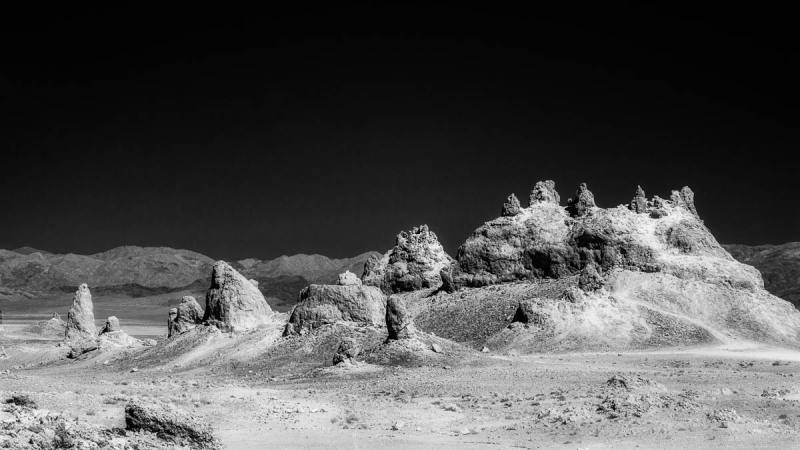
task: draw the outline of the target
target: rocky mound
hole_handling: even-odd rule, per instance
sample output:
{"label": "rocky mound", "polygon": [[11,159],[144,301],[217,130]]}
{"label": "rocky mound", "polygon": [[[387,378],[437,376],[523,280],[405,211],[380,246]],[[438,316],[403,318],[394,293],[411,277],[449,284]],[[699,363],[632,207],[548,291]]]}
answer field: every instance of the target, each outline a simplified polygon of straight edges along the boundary
{"label": "rocky mound", "polygon": [[53,317],[47,320],[43,320],[23,329],[23,332],[36,334],[44,336],[64,338],[66,331],[66,322],[62,319],[58,313],[53,313]]}
{"label": "rocky mound", "polygon": [[214,437],[212,427],[208,424],[197,419],[190,414],[169,404],[149,403],[144,403],[140,401],[131,401],[125,407],[125,415],[126,429],[133,431],[145,431],[153,433],[162,438],[178,444],[191,446],[191,448],[212,449],[222,448],[221,443]]}
{"label": "rocky mound", "polygon": [[761,272],[765,287],[769,292],[792,303],[796,308],[800,309],[800,242],[792,242],[781,245],[766,245],[752,246],[732,244],[722,245],[734,258],[745,264],[752,265]]}
{"label": "rocky mound", "polygon": [[690,188],[673,191],[668,201],[656,196],[649,200],[640,187],[629,205],[606,209],[597,207],[592,193],[584,183],[565,207],[560,206],[553,182],[542,182],[533,190],[530,206],[515,211],[513,198],[504,205],[502,216],[483,225],[460,247],[451,273],[455,292],[439,292],[434,300],[421,302],[422,293],[408,298],[419,329],[473,345],[528,351],[637,348],[710,343],[736,337],[794,346],[800,345],[800,315],[789,304],[766,293],[758,271],[733,259],[717,242],[699,218]]}
{"label": "rocky mound", "polygon": [[299,301],[291,313],[286,329],[286,335],[303,334],[320,327],[341,322],[345,322],[355,325],[361,325],[377,327],[383,327],[385,322],[386,298],[378,287],[353,284],[337,285],[317,285],[313,284],[301,291]]}
{"label": "rocky mound", "polygon": [[402,232],[397,235],[395,246],[380,258],[373,256],[365,264],[362,282],[367,285],[376,286],[387,293],[403,292],[439,286],[442,282],[440,273],[442,269],[450,267],[453,261],[451,257],[447,255],[435,234],[425,225],[413,228],[410,232]]}
{"label": "rocky mound", "polygon": [[255,285],[224,261],[219,261],[213,266],[212,281],[211,286],[206,295],[206,307],[203,320],[213,323],[225,331],[242,331],[255,328],[263,324],[271,323],[274,319],[272,310],[261,293]]}
{"label": "rocky mound", "polygon": [[128,335],[121,329],[118,318],[114,316],[110,316],[107,320],[105,325],[97,340],[97,347],[102,350],[125,348],[132,348],[145,346],[143,342]]}

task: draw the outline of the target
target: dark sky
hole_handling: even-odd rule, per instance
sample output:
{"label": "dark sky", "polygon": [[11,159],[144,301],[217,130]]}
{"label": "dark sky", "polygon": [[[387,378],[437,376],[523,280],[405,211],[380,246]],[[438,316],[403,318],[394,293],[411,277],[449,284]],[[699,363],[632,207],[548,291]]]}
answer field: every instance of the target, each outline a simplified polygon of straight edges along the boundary
{"label": "dark sky", "polygon": [[[217,258],[274,257],[284,254],[319,253],[338,258],[391,247],[397,232],[427,222],[452,254],[477,226],[497,216],[507,195],[513,191],[524,203],[537,180],[554,179],[564,201],[585,180],[601,207],[629,202],[638,183],[652,196],[688,185],[695,191],[698,211],[720,242],[758,244],[800,240],[800,215],[798,211],[800,67],[793,24],[776,19],[789,13],[698,18],[655,11],[629,11],[612,19],[543,14],[531,17],[510,11],[500,16],[431,18],[420,28],[383,12],[354,10],[259,18],[242,11],[238,17],[192,19],[84,15],[20,21],[4,31],[0,87],[0,148],[2,152],[0,248],[31,246],[55,252],[93,253],[124,244],[188,248]],[[352,24],[370,23],[370,31]]]}

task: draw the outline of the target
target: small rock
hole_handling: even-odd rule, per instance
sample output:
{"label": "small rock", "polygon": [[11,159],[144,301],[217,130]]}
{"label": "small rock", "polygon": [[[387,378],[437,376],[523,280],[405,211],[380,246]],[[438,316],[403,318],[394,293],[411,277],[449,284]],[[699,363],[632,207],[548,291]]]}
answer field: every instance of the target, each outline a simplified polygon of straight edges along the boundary
{"label": "small rock", "polygon": [[490,351],[488,347],[484,346],[482,350],[480,351],[483,353],[489,353]]}
{"label": "small rock", "polygon": [[392,426],[392,430],[397,431],[402,429],[405,427],[405,423],[402,421],[398,421]]}
{"label": "small rock", "polygon": [[134,372],[138,372],[138,368],[135,368],[131,369],[132,374]]}
{"label": "small rock", "polygon": [[443,352],[442,347],[435,343],[431,345],[431,350],[437,353],[441,353]]}

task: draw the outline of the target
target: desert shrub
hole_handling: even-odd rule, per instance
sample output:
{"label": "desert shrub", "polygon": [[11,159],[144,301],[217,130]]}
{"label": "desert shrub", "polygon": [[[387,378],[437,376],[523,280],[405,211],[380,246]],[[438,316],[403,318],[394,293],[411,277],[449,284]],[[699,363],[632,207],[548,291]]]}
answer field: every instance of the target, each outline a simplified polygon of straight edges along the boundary
{"label": "desert shrub", "polygon": [[15,394],[5,402],[9,404],[14,404],[18,406],[23,406],[32,408],[36,408],[37,406],[36,402],[27,395],[23,394]]}

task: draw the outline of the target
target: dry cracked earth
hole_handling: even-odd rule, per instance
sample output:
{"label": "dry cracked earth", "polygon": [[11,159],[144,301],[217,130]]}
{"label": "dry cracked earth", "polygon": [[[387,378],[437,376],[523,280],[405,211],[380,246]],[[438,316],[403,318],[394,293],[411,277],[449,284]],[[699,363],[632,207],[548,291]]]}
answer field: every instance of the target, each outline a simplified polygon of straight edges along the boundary
{"label": "dry cracked earth", "polygon": [[[59,348],[55,341],[21,340],[6,332],[0,354],[0,399],[5,401],[15,395],[28,395],[40,409],[63,417],[69,425],[90,423],[116,432],[107,448],[181,448],[181,442],[150,441],[140,432],[125,431],[125,404],[135,398],[171,404],[212,425],[215,434],[225,448],[577,448],[797,448],[800,436],[800,352],[734,342],[719,346],[622,353],[578,353],[518,356],[476,352],[465,359],[463,355],[420,366],[377,366],[362,362],[293,373],[291,369],[271,371],[269,367],[254,365],[188,369],[177,365],[138,369],[126,353],[108,355],[108,359],[45,363]],[[6,403],[0,409],[0,448],[29,448],[38,427],[23,423],[18,406]]]}

